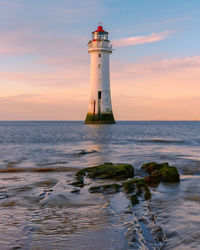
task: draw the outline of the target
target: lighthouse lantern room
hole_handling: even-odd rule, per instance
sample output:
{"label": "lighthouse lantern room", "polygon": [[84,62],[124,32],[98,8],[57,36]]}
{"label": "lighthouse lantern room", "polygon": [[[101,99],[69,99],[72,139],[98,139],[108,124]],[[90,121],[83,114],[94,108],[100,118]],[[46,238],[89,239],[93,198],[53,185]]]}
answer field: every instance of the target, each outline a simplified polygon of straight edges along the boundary
{"label": "lighthouse lantern room", "polygon": [[112,110],[110,90],[110,83],[109,60],[109,56],[112,52],[112,46],[108,38],[108,32],[103,30],[103,27],[100,25],[92,34],[92,39],[88,43],[88,53],[90,53],[91,57],[90,80],[90,97],[87,116],[86,115],[85,124],[114,124],[115,122]]}

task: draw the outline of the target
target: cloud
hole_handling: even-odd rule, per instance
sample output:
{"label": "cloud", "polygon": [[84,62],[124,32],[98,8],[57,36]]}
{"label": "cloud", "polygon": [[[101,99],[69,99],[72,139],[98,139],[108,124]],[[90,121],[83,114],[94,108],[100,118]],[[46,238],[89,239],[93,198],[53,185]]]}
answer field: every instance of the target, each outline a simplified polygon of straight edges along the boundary
{"label": "cloud", "polygon": [[[199,83],[200,75],[200,56],[192,56],[194,57],[177,58],[153,61],[154,60],[146,60],[140,63],[134,63],[124,64],[120,61],[118,65],[113,65],[111,71],[111,86],[113,109],[116,119],[127,120],[173,120],[196,119],[200,118],[199,105],[200,107],[200,87]],[[0,98],[0,119],[5,120],[13,119],[20,120],[24,120],[55,119],[59,120],[68,119],[84,119],[86,115],[89,96],[89,73],[84,75],[85,69],[78,74],[76,68],[72,71],[68,72],[60,71],[39,73],[35,72],[1,73],[0,78],[3,86],[9,88],[5,96],[5,90]],[[16,93],[9,93],[10,89],[16,81],[18,87]]]}
{"label": "cloud", "polygon": [[[133,78],[138,77],[145,77],[154,74],[158,75],[161,74],[172,73],[176,72],[177,73],[181,73],[183,76],[186,72],[190,71],[194,71],[198,70],[199,72],[200,64],[200,56],[198,55],[196,56],[181,58],[164,59],[160,60],[154,60],[151,58],[139,63],[127,63],[123,64],[114,62],[114,66],[113,70],[115,74],[119,74],[123,72],[126,74],[132,74]],[[118,70],[121,69],[120,71]]]}
{"label": "cloud", "polygon": [[58,53],[59,54],[67,53],[71,53],[72,48],[73,48],[71,44],[78,44],[79,41],[78,38],[70,38],[62,36],[58,36],[46,34],[45,33],[41,34],[33,30],[21,29],[22,30],[12,31],[1,31],[0,34],[0,54],[16,55],[25,54],[36,54],[41,55],[47,54],[49,55]]}
{"label": "cloud", "polygon": [[30,85],[41,87],[58,87],[62,88],[66,86],[68,87],[73,86],[73,88],[75,83],[78,88],[81,88],[81,86],[85,86],[89,81],[89,69],[76,67],[78,68],[76,68],[68,70],[61,70],[49,72],[0,72],[0,85],[4,85],[6,81],[9,84],[17,83],[21,85],[24,84],[27,86]]}
{"label": "cloud", "polygon": [[130,103],[135,101],[131,97],[136,97],[145,96],[147,101],[147,97],[163,99],[168,98],[185,98],[193,96],[200,92],[200,87],[199,83],[200,79],[200,56],[192,56],[194,57],[177,58],[165,60],[149,61],[144,61],[140,63],[125,63],[127,64],[120,63],[112,65],[111,70],[111,83],[112,93],[113,97],[117,100],[127,100],[127,98],[118,98],[117,96],[123,93],[129,96]]}
{"label": "cloud", "polygon": [[162,31],[164,32],[154,33],[153,33],[147,36],[138,36],[126,38],[117,39],[112,41],[112,44],[116,47],[120,47],[134,45],[149,43],[155,42],[163,40],[168,37],[170,33],[173,33],[170,31]]}
{"label": "cloud", "polygon": [[[58,5],[55,1],[50,1],[51,3],[47,5],[46,1],[38,1],[40,2],[21,0],[23,1],[0,1],[1,18],[0,27],[0,55],[3,54],[3,56],[9,55],[13,56],[25,54],[34,54],[34,56],[40,56],[45,54],[50,55],[59,54],[63,55],[64,53],[71,54],[75,52],[79,54],[79,49],[83,46],[87,44],[87,34],[88,30],[81,29],[82,25],[79,25],[91,18],[96,18],[96,14],[99,9],[101,4],[92,0],[78,1],[80,0],[60,0]],[[74,25],[77,25],[75,29]]]}

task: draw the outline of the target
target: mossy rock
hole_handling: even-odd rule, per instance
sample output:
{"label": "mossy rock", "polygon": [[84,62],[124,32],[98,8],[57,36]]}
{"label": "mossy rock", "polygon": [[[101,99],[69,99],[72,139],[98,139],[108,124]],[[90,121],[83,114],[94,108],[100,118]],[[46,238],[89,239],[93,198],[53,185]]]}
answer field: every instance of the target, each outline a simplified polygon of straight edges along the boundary
{"label": "mossy rock", "polygon": [[76,181],[75,181],[69,184],[74,186],[77,187],[82,187],[80,188],[84,187],[84,181],[83,177],[79,176],[81,177],[76,177]]}
{"label": "mossy rock", "polygon": [[133,206],[139,203],[139,201],[137,195],[131,195],[130,198],[131,202]]}
{"label": "mossy rock", "polygon": [[116,123],[114,119],[113,113],[112,112],[110,113],[101,113],[101,115],[99,116],[96,114],[94,114],[88,113],[85,120],[85,124],[114,124]]}
{"label": "mossy rock", "polygon": [[141,178],[143,179],[135,179],[129,180],[124,182],[122,186],[124,192],[130,194],[128,193],[132,193],[135,192],[136,194],[137,195],[141,195],[144,191],[144,196],[145,200],[147,200],[151,199],[151,193],[149,187],[148,187],[146,182],[145,179]]}
{"label": "mossy rock", "polygon": [[157,175],[160,176],[161,181],[166,182],[178,182],[180,181],[180,177],[178,171],[176,167],[168,166],[169,167],[164,167],[159,170],[155,171],[153,174],[153,175]]}
{"label": "mossy rock", "polygon": [[147,176],[145,179],[148,185],[158,185],[161,181],[164,182],[180,182],[180,176],[176,167],[168,166],[170,165],[166,162],[161,164],[159,164],[155,162],[149,162],[151,163],[144,164],[141,168],[145,170],[151,176]]}
{"label": "mossy rock", "polygon": [[157,175],[150,175],[146,177],[145,178],[147,184],[152,187],[157,187],[161,181],[160,178],[160,176],[156,174]]}
{"label": "mossy rock", "polygon": [[129,180],[123,183],[122,187],[124,192],[129,194],[130,193],[134,192],[136,188],[136,184],[134,180],[133,178],[133,180]]}
{"label": "mossy rock", "polygon": [[147,185],[146,184],[147,189],[145,191],[144,196],[145,200],[150,200],[151,198],[151,192]]}
{"label": "mossy rock", "polygon": [[109,163],[105,163],[102,165],[95,166],[93,167],[85,168],[80,170],[76,173],[76,177],[80,178],[81,177],[88,176],[86,177],[93,179],[98,178],[105,179],[103,178],[116,179],[125,179],[130,178],[134,176],[134,168],[132,165],[128,164],[117,164]]}
{"label": "mossy rock", "polygon": [[120,191],[121,186],[115,183],[113,184],[104,185],[98,186],[94,186],[89,188],[89,192],[92,193],[97,193],[112,194],[116,193]]}
{"label": "mossy rock", "polygon": [[144,166],[140,167],[145,170],[148,174],[152,174],[155,170],[159,170],[160,169],[164,166],[169,166],[167,162],[160,164],[159,164],[155,162],[151,162],[147,163],[142,165]]}

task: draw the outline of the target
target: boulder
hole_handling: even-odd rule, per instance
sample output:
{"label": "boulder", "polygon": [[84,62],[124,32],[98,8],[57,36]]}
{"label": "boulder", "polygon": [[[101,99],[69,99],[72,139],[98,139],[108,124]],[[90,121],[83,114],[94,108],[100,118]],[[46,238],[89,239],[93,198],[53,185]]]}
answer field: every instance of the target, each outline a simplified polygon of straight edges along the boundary
{"label": "boulder", "polygon": [[144,169],[144,170],[150,175],[146,177],[145,180],[148,185],[153,185],[151,186],[158,185],[161,181],[164,182],[180,182],[180,176],[176,167],[169,166],[169,165],[167,162],[159,164],[155,162],[150,162],[145,164],[140,168]]}
{"label": "boulder", "polygon": [[102,165],[95,166],[93,167],[85,168],[80,170],[76,173],[76,177],[80,178],[81,177],[87,176],[89,178],[93,179],[97,178],[104,179],[110,178],[108,179],[125,179],[130,178],[134,176],[134,168],[132,165],[128,164],[117,164],[109,163],[105,163]]}
{"label": "boulder", "polygon": [[89,188],[89,192],[92,193],[97,193],[112,194],[116,193],[120,191],[121,186],[115,183],[113,184],[104,185],[98,186],[93,186]]}
{"label": "boulder", "polygon": [[132,193],[134,192],[136,196],[141,195],[143,192],[144,194],[144,199],[147,200],[151,199],[151,193],[149,187],[148,187],[145,179],[143,178],[140,179],[138,178],[134,179],[132,179],[124,182],[122,185],[123,191],[128,194]]}

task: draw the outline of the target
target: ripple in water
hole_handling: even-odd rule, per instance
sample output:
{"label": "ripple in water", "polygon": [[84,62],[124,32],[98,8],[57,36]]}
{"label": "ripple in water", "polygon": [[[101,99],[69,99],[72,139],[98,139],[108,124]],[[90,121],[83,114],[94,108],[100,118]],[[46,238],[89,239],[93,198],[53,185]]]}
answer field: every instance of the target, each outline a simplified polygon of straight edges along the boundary
{"label": "ripple in water", "polygon": [[[200,206],[199,187],[200,179],[200,122],[120,122],[116,125],[100,126],[85,126],[80,122],[0,122],[0,215],[1,219],[0,242],[2,249],[14,249],[18,248],[25,249],[86,249],[159,249],[162,245],[162,237],[164,237],[164,249],[184,249],[199,248],[200,244],[199,230],[200,226],[199,214]],[[152,199],[150,203],[142,202],[133,208],[129,208],[129,202],[122,193],[112,195],[92,194],[88,193],[88,188],[92,183],[88,181],[86,187],[77,192],[73,192],[73,187],[69,184],[73,181],[75,171],[82,168],[108,162],[120,162],[134,164],[136,175],[140,176],[144,173],[140,169],[141,164],[149,161],[155,161],[160,162],[167,161],[172,165],[176,165],[182,175],[180,184],[162,184],[152,190]]]}

